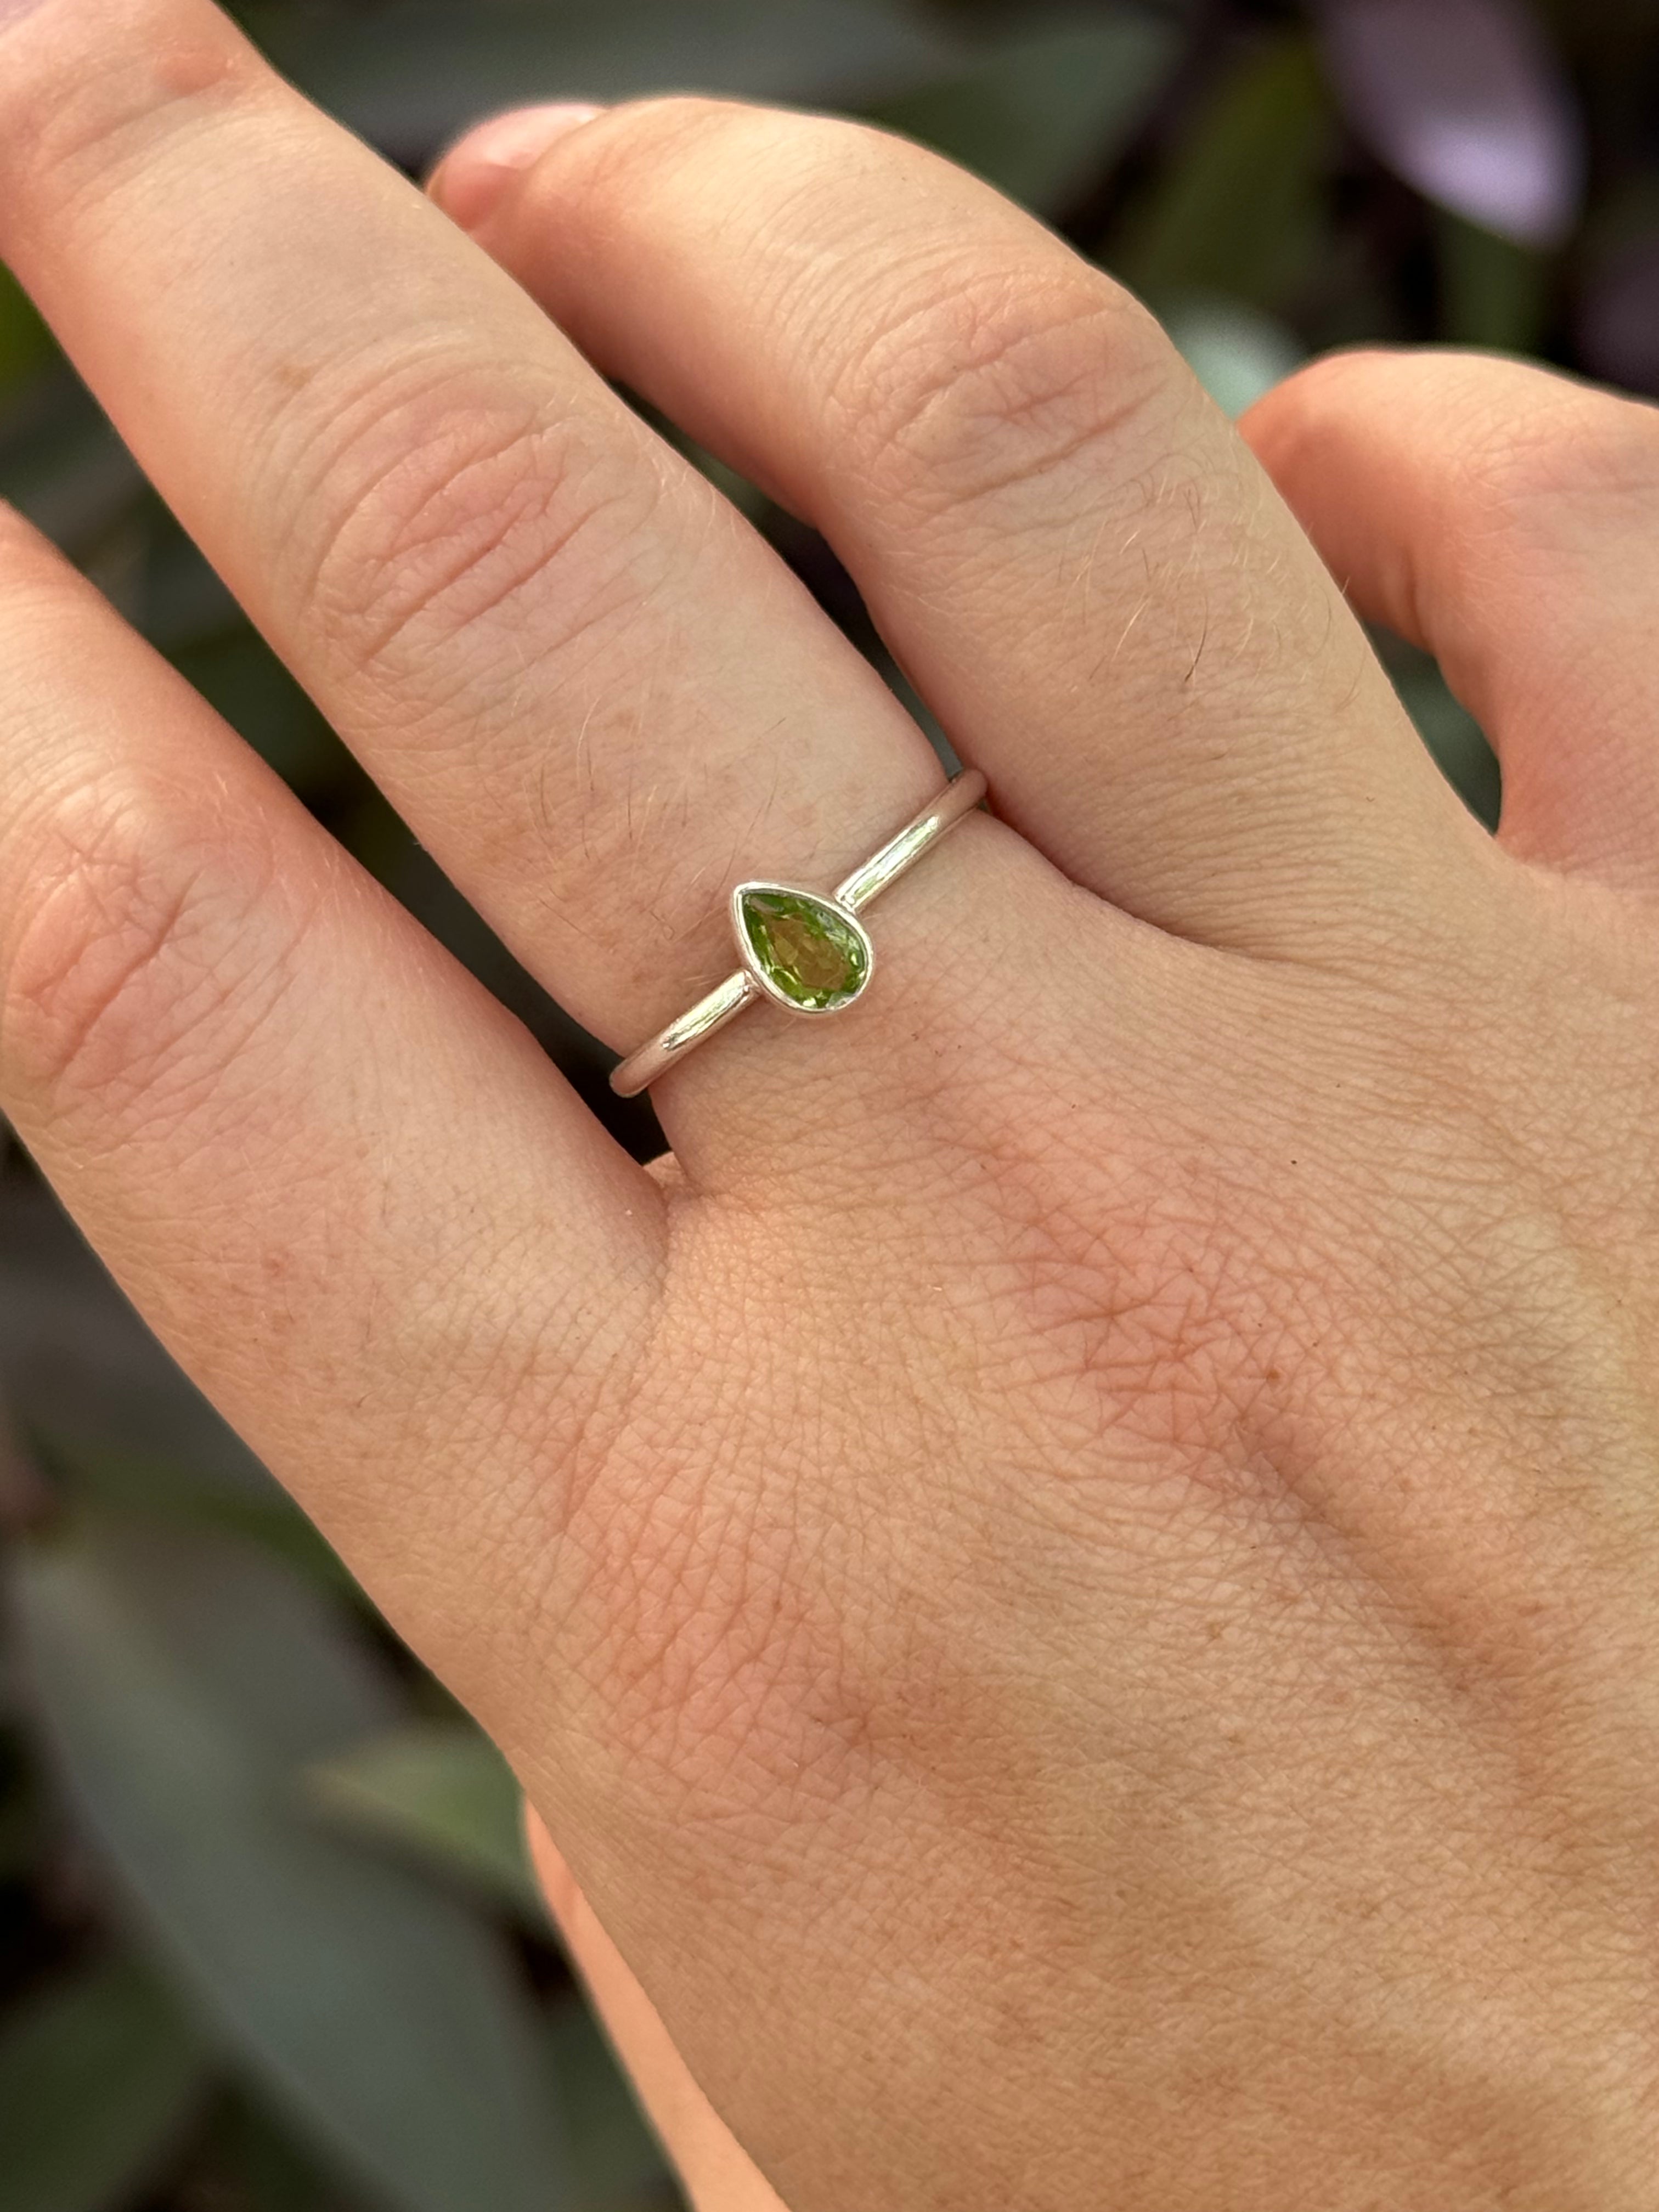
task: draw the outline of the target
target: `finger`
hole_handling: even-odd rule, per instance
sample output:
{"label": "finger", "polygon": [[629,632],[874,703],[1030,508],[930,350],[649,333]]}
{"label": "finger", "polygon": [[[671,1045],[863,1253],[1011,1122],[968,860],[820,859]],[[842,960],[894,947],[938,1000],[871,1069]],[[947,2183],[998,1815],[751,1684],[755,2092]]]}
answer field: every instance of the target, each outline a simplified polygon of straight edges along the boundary
{"label": "finger", "polygon": [[[480,1647],[513,1607],[498,1568],[521,1558],[526,1502],[547,1510],[550,1471],[580,1479],[574,1439],[650,1315],[662,1231],[656,1191],[556,1077],[527,1034],[335,845],[258,758],[31,529],[0,509],[0,1105],[131,1297],[191,1373],[416,1633],[477,1679]],[[532,1382],[538,1399],[534,1437],[515,1438],[516,1401]],[[474,1602],[488,1565],[495,1595]]]}
{"label": "finger", "polygon": [[1659,410],[1515,362],[1466,354],[1365,352],[1334,356],[1298,373],[1256,404],[1242,428],[1359,610],[1437,654],[1452,689],[1487,732],[1502,760],[1504,792],[1498,836],[1513,852],[1637,887],[1659,886]]}
{"label": "finger", "polygon": [[1445,883],[1447,856],[1476,850],[1328,575],[1236,435],[1148,316],[1109,279],[988,188],[909,144],[844,123],[700,101],[618,109],[559,139],[528,167],[488,166],[488,136],[452,152],[431,185],[592,356],[823,530],[853,573],[884,636],[959,746],[989,774],[1000,808],[1074,878],[1177,933],[1268,950],[1327,944]]}
{"label": "finger", "polygon": [[561,1933],[617,2054],[696,2212],[785,2212],[781,2201],[717,2114],[670,2038],[659,2013],[596,1917],[538,1815],[527,1808],[526,1831],[536,1873]]}
{"label": "finger", "polygon": [[[165,495],[452,877],[574,1015],[617,1046],[634,1046],[735,965],[724,898],[740,876],[781,876],[833,884],[939,788],[939,764],[911,720],[756,533],[618,399],[522,293],[414,188],[277,81],[207,0],[46,0],[0,28],[0,242]],[[758,1013],[675,1073],[677,1151],[693,1148],[687,1085],[723,1087],[712,1126],[736,1133],[752,1062],[791,1073]],[[956,872],[996,838],[983,817],[930,866]],[[907,885],[884,915],[884,944],[896,938]],[[775,1113],[743,1133],[763,1144]]]}

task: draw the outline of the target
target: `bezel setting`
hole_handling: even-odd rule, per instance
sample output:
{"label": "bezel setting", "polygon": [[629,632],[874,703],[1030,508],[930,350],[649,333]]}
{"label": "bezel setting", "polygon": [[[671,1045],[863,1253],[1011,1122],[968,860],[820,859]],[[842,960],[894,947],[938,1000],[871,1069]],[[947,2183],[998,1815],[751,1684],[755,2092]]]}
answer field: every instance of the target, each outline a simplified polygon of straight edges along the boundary
{"label": "bezel setting", "polygon": [[[875,948],[866,928],[854,912],[837,898],[794,884],[765,879],[751,879],[737,884],[731,894],[730,912],[734,939],[744,970],[769,1000],[793,1015],[811,1018],[829,1018],[848,1010],[866,991],[874,969]],[[862,957],[862,973],[853,988],[825,1006],[812,1006],[792,995],[770,973],[753,944],[745,917],[745,902],[756,896],[785,899],[829,915],[856,942]]]}
{"label": "bezel setting", "polygon": [[[763,1000],[799,1016],[842,1012],[863,995],[874,969],[874,949],[859,919],[864,909],[987,798],[986,779],[979,770],[963,768],[938,794],[828,895],[773,880],[750,879],[734,887],[730,914],[741,964],[685,1011],[616,1064],[609,1076],[611,1090],[621,1097],[637,1097],[690,1052]],[[767,963],[790,975],[797,989],[814,990],[801,972],[800,958],[763,957],[750,933],[744,904],[758,893],[801,902],[834,918],[836,933],[849,932],[861,971],[854,988],[826,1005],[811,1006],[781,986]]]}

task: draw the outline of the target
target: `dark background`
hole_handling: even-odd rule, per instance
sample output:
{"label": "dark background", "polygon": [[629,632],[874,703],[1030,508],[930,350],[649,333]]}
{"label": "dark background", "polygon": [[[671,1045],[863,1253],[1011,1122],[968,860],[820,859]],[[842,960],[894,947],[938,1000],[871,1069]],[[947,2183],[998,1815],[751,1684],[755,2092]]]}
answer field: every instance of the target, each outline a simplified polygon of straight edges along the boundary
{"label": "dark background", "polygon": [[[0,2212],[641,2212],[678,2201],[585,2011],[525,1875],[510,1779],[465,1717],[395,1642],[325,1547],[171,1367],[104,1279],[0,1122],[0,1561],[9,1596],[0,1635]],[[1644,392],[1659,392],[1659,33],[1639,0],[1330,0],[1330,5],[984,7],[891,0],[277,0],[235,12],[303,88],[414,174],[477,115],[528,99],[702,88],[869,114],[950,151],[1030,205],[1152,301],[1221,404],[1235,410],[1310,351],[1363,339],[1452,341],[1526,352]],[[39,521],[289,780],[319,817],[484,977],[637,1149],[658,1143],[648,1110],[609,1099],[606,1055],[551,1006],[444,882],[199,561],[0,270],[0,491]],[[1498,780],[1490,752],[1425,659],[1382,641],[1424,736],[1476,812],[1495,821]],[[884,658],[854,592],[819,540],[714,470],[862,647]]]}

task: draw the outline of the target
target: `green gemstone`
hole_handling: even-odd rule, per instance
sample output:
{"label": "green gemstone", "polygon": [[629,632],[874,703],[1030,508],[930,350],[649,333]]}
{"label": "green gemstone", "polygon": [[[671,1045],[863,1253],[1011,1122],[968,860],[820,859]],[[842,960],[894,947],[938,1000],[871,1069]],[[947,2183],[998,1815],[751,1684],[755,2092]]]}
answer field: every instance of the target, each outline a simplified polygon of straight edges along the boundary
{"label": "green gemstone", "polygon": [[769,889],[744,890],[738,901],[741,926],[757,964],[769,980],[789,1002],[817,1012],[847,1005],[863,988],[871,968],[867,945],[845,916],[832,905],[809,894]]}

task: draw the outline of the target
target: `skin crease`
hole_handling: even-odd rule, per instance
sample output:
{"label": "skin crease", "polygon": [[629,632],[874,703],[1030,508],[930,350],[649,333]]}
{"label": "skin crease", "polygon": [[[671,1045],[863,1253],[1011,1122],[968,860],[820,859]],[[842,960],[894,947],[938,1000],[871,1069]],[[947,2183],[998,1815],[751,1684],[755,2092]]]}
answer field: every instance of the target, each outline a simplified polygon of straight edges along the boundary
{"label": "skin crease", "polygon": [[[622,376],[827,532],[894,649],[994,798],[873,910],[878,981],[833,1025],[750,1014],[659,1088],[673,1155],[641,1171],[603,1136],[518,1029],[344,858],[198,700],[15,517],[0,521],[0,1103],[144,1312],[514,1760],[553,1902],[703,2212],[1651,2212],[1659,2155],[1659,870],[1653,412],[1512,365],[1449,356],[1339,358],[1291,380],[1234,435],[1132,301],[986,189],[879,133],[704,101],[643,102],[516,150],[482,192],[458,149],[423,199],[276,81],[204,0],[51,0],[0,27],[0,246],[185,523],[459,884],[560,997],[619,1048],[634,1045],[732,964],[720,908],[741,874],[831,883],[938,787],[920,734],[758,540],[605,389]],[[1505,821],[1492,841],[1437,780],[1316,548],[1361,606],[1434,643],[1503,750]]]}

